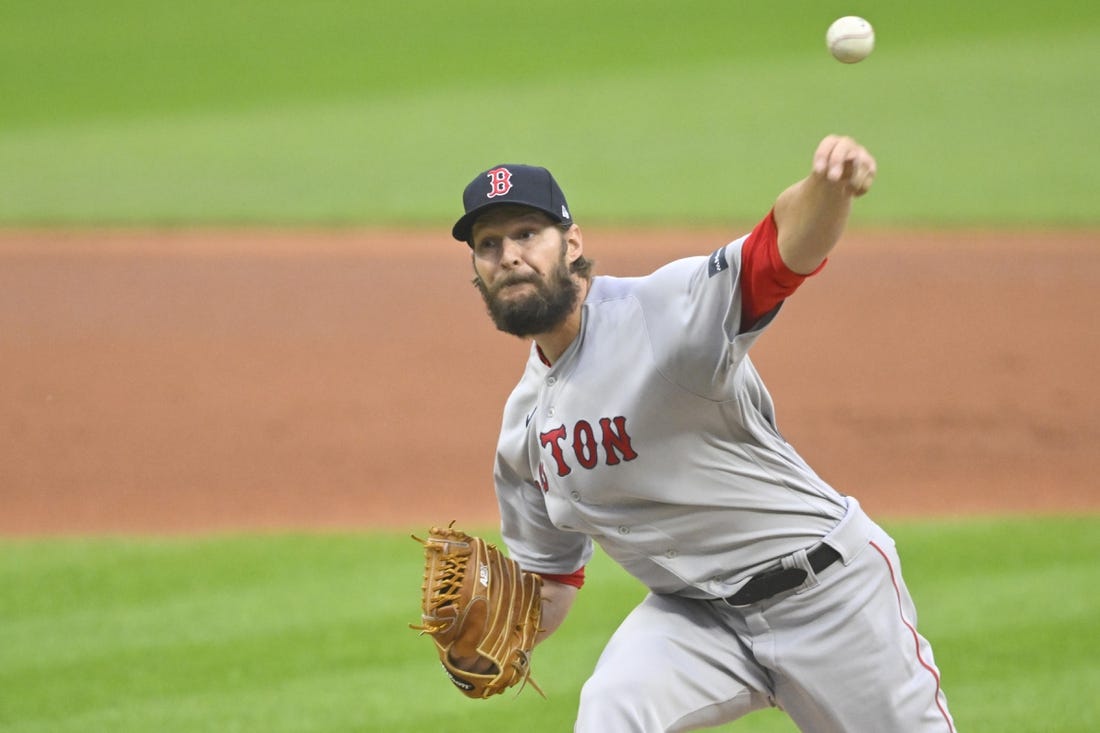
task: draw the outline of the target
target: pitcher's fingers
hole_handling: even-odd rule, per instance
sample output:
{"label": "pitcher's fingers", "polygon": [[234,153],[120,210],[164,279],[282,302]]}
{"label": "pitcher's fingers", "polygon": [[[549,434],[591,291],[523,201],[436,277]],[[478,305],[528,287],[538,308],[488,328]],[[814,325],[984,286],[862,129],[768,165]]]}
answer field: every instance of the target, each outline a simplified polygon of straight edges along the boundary
{"label": "pitcher's fingers", "polygon": [[827,180],[834,182],[839,182],[848,178],[854,169],[856,164],[866,153],[862,146],[850,137],[831,135],[824,139],[818,149],[818,154],[823,162],[824,168],[820,169],[818,173],[824,173]]}
{"label": "pitcher's fingers", "polygon": [[832,155],[834,150],[838,143],[842,138],[836,135],[827,135],[819,144],[814,154],[813,163],[813,170],[816,175],[826,175],[832,164]]}

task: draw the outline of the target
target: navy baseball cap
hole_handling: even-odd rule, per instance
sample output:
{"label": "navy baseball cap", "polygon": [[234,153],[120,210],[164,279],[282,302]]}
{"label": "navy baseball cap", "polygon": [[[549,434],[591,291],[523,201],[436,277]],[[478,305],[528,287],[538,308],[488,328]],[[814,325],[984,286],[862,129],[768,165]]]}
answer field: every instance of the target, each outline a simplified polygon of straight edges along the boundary
{"label": "navy baseball cap", "polygon": [[492,207],[507,204],[527,206],[540,210],[557,222],[567,224],[573,223],[564,195],[554,178],[546,168],[519,164],[501,164],[481,173],[468,184],[463,193],[464,215],[457,221],[452,230],[453,237],[460,241],[469,242],[475,220]]}

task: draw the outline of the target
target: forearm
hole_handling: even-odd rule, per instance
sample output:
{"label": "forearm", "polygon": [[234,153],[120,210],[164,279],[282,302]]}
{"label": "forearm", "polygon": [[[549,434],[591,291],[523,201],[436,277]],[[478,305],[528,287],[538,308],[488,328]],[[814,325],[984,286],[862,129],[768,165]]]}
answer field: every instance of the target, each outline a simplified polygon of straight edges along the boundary
{"label": "forearm", "polygon": [[861,146],[850,138],[831,136],[824,139],[815,152],[811,174],[787,189],[777,198],[774,209],[780,257],[791,270],[800,274],[809,274],[818,268],[838,242],[848,221],[852,199],[865,193],[870,187],[876,171],[875,159]]}
{"label": "forearm", "polygon": [[574,586],[550,580],[544,580],[542,586],[542,616],[541,629],[535,640],[536,646],[544,640],[559,628],[567,615],[575,600],[578,589]]}
{"label": "forearm", "polygon": [[828,256],[839,240],[847,222],[851,205],[849,196],[838,195],[834,188],[812,174],[783,192],[776,201],[774,210],[778,234],[778,248],[783,263],[795,273],[806,275],[815,271]]}

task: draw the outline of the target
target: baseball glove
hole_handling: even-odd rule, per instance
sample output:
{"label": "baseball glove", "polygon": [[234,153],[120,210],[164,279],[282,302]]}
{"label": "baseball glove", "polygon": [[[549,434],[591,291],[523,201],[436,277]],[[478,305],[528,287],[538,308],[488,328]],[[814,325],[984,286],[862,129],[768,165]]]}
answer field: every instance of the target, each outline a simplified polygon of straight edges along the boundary
{"label": "baseball glove", "polygon": [[[530,656],[541,621],[541,577],[521,570],[516,562],[504,556],[494,545],[455,529],[452,524],[446,528],[432,528],[426,540],[412,536],[425,547],[426,562],[422,595],[422,624],[409,626],[432,637],[444,669],[457,688],[470,698],[484,698],[501,693],[520,682],[529,683],[542,694],[530,676]],[[478,673],[458,667],[454,659],[468,659],[479,656]]]}

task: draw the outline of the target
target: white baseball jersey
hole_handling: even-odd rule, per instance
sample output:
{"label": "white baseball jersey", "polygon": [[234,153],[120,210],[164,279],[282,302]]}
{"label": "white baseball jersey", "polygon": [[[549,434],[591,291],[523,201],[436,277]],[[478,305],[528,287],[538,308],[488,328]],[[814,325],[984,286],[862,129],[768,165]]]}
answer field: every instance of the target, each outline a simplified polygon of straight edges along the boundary
{"label": "white baseball jersey", "polygon": [[744,236],[707,256],[674,261],[648,276],[635,278],[596,277],[583,304],[580,334],[555,364],[547,367],[533,344],[524,374],[505,405],[494,476],[508,552],[528,571],[568,575],[589,561],[595,540],[609,555],[654,592],[704,598],[731,596],[751,574],[820,539],[845,515],[845,499],[816,474],[779,433],[770,396],[747,353],[774,318],[777,308],[742,334],[739,267]]}

